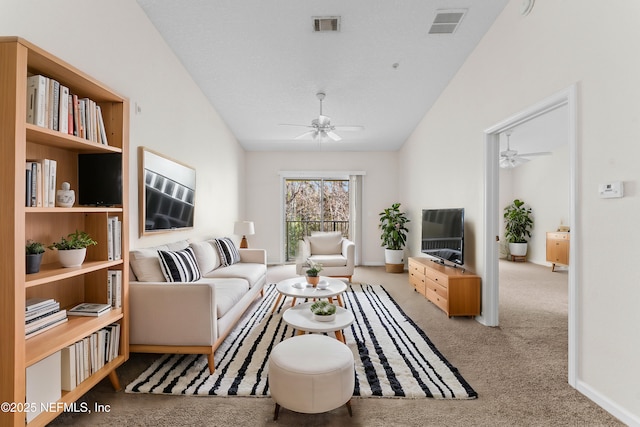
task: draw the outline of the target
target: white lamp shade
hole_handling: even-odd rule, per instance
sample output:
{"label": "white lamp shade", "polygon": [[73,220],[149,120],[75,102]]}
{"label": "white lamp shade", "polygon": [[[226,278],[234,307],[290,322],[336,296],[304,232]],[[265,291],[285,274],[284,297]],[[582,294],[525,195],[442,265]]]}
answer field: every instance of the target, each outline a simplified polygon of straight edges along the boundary
{"label": "white lamp shade", "polygon": [[254,223],[251,221],[236,221],[234,227],[234,234],[242,236],[252,235],[255,234]]}

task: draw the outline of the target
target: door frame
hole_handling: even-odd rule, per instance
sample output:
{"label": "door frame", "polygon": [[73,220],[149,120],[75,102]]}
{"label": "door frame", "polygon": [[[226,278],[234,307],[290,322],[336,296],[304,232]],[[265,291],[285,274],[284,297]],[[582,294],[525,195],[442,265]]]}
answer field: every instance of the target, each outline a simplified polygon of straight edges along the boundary
{"label": "door frame", "polygon": [[575,83],[567,88],[486,129],[484,133],[485,154],[484,241],[484,265],[482,293],[482,314],[475,319],[487,326],[499,326],[499,273],[498,269],[499,253],[499,240],[500,231],[499,224],[500,212],[498,204],[499,200],[499,134],[560,107],[567,105],[569,161],[569,174],[570,178],[569,189],[570,196],[569,217],[571,228],[570,261],[568,279],[568,383],[575,388],[579,361],[578,347],[579,291],[577,286],[580,257],[579,245],[581,230],[577,212],[578,196],[577,130],[578,110],[578,87]]}

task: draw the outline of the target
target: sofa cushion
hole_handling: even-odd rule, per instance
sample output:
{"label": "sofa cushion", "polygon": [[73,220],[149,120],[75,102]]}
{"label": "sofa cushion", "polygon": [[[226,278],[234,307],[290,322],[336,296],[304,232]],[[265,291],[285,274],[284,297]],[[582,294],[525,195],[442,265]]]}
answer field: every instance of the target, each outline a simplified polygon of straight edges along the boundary
{"label": "sofa cushion", "polygon": [[158,251],[160,262],[164,276],[168,282],[193,282],[198,280],[202,277],[192,248],[189,247],[179,251]]}
{"label": "sofa cushion", "polygon": [[257,283],[266,273],[266,265],[255,263],[246,263],[237,263],[226,267],[222,267],[206,273],[203,277],[210,278],[241,278],[248,281],[250,287]]}
{"label": "sofa cushion", "polygon": [[240,279],[222,279],[224,280],[215,281],[214,286],[215,290],[216,314],[218,319],[222,317],[234,307],[243,297],[249,291],[249,285],[246,280]]}
{"label": "sofa cushion", "polygon": [[310,246],[310,251],[312,255],[319,254],[319,255],[340,254],[342,251],[342,236],[340,232],[327,232],[323,233],[314,234],[304,239],[308,239]]}
{"label": "sofa cushion", "polygon": [[129,259],[131,268],[136,277],[137,280],[143,282],[160,282],[165,281],[165,277],[162,271],[158,254],[158,250],[169,250],[168,246],[163,245],[152,248],[138,249],[130,251],[130,255]]}
{"label": "sofa cushion", "polygon": [[240,256],[238,250],[233,242],[230,238],[220,238],[214,240],[220,258],[220,262],[221,266],[227,266],[232,265],[240,261]]}
{"label": "sofa cushion", "polygon": [[215,244],[211,239],[207,241],[191,242],[190,246],[193,250],[200,270],[203,275],[219,267],[220,265],[220,260]]}

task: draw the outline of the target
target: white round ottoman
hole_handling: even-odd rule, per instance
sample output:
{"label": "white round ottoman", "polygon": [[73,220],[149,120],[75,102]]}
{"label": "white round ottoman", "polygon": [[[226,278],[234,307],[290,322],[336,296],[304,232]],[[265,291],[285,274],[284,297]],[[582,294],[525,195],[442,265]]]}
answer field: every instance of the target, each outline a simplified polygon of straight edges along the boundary
{"label": "white round ottoman", "polygon": [[280,406],[300,413],[317,413],[329,411],[346,404],[350,416],[352,415],[350,402],[354,389],[354,363],[352,351],[343,343],[333,338],[323,335],[311,334],[296,336],[285,340],[275,346],[269,356],[268,376],[270,392],[276,403],[274,420],[277,420]]}

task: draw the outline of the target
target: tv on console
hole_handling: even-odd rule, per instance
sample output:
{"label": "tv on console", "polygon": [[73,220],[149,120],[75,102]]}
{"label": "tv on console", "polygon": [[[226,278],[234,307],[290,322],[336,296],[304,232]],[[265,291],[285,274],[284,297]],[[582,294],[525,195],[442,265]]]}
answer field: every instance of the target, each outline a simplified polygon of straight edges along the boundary
{"label": "tv on console", "polygon": [[464,261],[464,208],[449,208],[445,209],[424,209],[422,212],[422,231],[421,252],[436,258],[442,263],[446,261],[459,265],[463,265]]}

